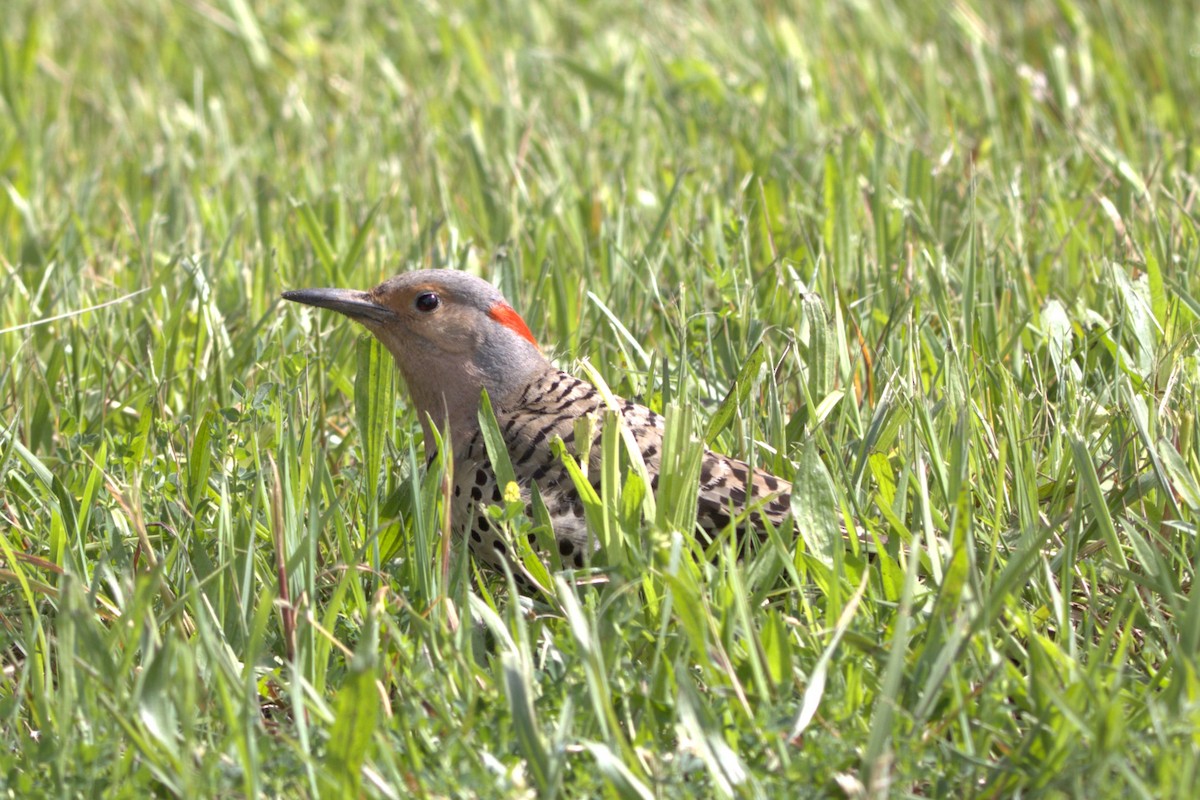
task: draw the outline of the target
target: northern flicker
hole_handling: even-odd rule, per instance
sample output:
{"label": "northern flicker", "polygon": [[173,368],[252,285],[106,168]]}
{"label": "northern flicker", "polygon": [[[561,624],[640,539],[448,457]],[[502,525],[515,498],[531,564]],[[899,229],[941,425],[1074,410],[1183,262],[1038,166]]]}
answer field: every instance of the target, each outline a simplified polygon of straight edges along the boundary
{"label": "northern flicker", "polygon": [[[507,561],[523,590],[531,587],[485,512],[486,504],[501,501],[503,494],[487,456],[478,420],[482,388],[488,392],[522,494],[528,501],[530,485],[536,484],[550,514],[559,553],[565,566],[582,567],[597,538],[588,531],[582,502],[551,443],[558,436],[573,451],[588,449],[590,476],[600,476],[599,429],[591,448],[575,448],[576,420],[587,414],[601,415],[608,405],[595,387],[554,367],[541,352],[528,326],[494,286],[479,278],[454,270],[432,269],[401,273],[369,291],[328,288],[286,291],[284,299],[338,311],[365,326],[393,355],[423,426],[427,452],[435,445],[430,426],[449,423],[454,469],[452,525],[457,536],[468,541],[475,558],[495,568]],[[790,507],[790,486],[786,481],[734,459],[706,450],[702,458],[697,519],[706,537],[713,538],[747,510],[752,524],[781,524]],[[618,410],[638,445],[653,488],[657,488],[664,424],[658,413],[628,400],[618,400]]]}

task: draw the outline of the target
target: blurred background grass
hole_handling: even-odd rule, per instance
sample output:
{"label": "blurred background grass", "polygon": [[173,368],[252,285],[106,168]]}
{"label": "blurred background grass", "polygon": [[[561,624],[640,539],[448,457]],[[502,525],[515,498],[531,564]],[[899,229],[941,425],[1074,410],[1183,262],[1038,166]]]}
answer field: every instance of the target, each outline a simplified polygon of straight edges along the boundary
{"label": "blurred background grass", "polygon": [[[98,793],[629,796],[823,794],[1189,796],[1196,781],[1199,611],[1192,597],[1200,491],[1195,109],[1200,98],[1200,17],[1190,3],[1072,2],[970,3],[498,3],[8,2],[0,42],[0,626],[5,672],[0,688],[0,782],[16,795]],[[281,289],[315,285],[368,286],[404,268],[458,266],[494,278],[562,366],[588,359],[615,390],[660,408],[680,396],[705,419],[749,360],[745,398],[711,443],[798,479],[800,543],[749,562],[693,560],[665,530],[630,532],[658,544],[645,570],[612,569],[607,589],[559,592],[559,604],[534,619],[457,557],[448,583],[435,566],[437,476],[422,477],[418,429],[377,350],[345,321],[280,307]],[[873,562],[820,542],[820,522],[844,513],[889,545]]]}

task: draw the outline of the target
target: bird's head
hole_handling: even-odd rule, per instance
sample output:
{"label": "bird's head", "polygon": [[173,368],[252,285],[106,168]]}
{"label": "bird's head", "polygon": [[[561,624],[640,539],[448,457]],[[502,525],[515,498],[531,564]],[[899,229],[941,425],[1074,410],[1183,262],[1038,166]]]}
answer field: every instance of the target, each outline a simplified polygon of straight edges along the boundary
{"label": "bird's head", "polygon": [[367,291],[331,288],[305,289],[283,292],[284,299],[334,310],[362,324],[391,352],[404,378],[429,439],[428,416],[438,426],[448,419],[456,440],[474,431],[481,389],[486,388],[495,405],[502,405],[523,389],[537,375],[550,368],[527,325],[493,285],[479,278],[454,270],[432,269],[402,273]]}

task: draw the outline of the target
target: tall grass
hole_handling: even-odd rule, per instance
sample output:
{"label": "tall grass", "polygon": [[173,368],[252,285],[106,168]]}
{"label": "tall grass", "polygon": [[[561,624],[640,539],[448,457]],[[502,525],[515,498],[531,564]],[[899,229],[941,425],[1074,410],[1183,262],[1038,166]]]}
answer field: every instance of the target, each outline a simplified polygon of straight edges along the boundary
{"label": "tall grass", "polygon": [[[0,783],[15,796],[183,795],[414,796],[1192,796],[1198,769],[1200,603],[1192,595],[1200,511],[1197,178],[1198,29],[1188,4],[1088,3],[629,3],[308,4],[9,0],[0,42]],[[418,424],[382,350],[342,318],[281,305],[280,290],[314,285],[368,286],[399,270],[456,266],[495,279],[560,364],[671,415],[670,459],[684,475],[701,441],[795,481],[795,521],[743,561],[727,541],[704,554],[688,533],[687,481],[670,481],[649,501],[609,447],[605,491],[592,510],[613,545],[580,574],[542,563],[550,597],[521,602],[503,577],[481,573],[444,537],[441,462],[427,469]],[[510,507],[495,513],[515,535],[537,524]]]}

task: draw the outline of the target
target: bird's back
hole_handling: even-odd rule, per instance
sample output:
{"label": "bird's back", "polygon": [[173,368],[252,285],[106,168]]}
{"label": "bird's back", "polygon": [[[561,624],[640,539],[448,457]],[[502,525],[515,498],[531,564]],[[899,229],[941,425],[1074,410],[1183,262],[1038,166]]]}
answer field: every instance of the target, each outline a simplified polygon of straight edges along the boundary
{"label": "bird's back", "polygon": [[[589,536],[582,503],[571,478],[550,444],[560,437],[574,457],[588,451],[586,470],[592,484],[599,488],[602,422],[607,405],[599,391],[587,382],[557,370],[549,370],[496,410],[497,422],[524,498],[528,501],[530,486],[536,484],[552,521],[560,556],[565,566],[584,566],[587,550],[596,546],[595,536]],[[790,508],[789,484],[761,470],[751,470],[745,463],[706,450],[702,457],[697,520],[709,538],[715,537],[735,518],[750,508],[750,523],[760,530],[762,516],[777,526]],[[488,519],[483,506],[502,497],[478,432],[456,455],[455,525],[469,541],[476,557],[496,566],[507,557],[507,548]],[[617,403],[624,425],[632,432],[651,480],[651,489],[657,489],[664,427],[662,417],[644,406],[618,398]],[[584,448],[577,440],[577,421],[589,415],[594,419],[591,443]]]}

